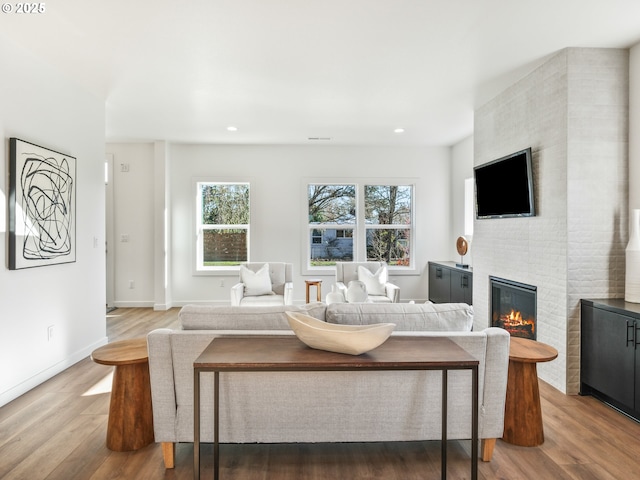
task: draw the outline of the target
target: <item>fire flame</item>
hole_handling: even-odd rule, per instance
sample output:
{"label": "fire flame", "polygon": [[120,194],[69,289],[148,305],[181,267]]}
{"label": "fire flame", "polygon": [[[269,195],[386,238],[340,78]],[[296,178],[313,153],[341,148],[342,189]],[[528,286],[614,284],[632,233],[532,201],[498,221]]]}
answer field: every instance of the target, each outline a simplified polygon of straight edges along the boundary
{"label": "fire flame", "polygon": [[513,327],[517,326],[526,325],[531,325],[532,333],[533,333],[535,326],[534,321],[530,319],[524,320],[520,311],[516,311],[512,309],[510,313],[502,316],[502,320],[505,326]]}

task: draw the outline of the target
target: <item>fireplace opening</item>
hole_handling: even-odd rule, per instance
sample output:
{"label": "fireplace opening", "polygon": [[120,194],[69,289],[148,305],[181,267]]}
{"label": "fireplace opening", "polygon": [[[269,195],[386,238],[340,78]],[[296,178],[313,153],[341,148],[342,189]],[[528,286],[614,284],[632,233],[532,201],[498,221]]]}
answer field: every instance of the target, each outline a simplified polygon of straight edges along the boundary
{"label": "fireplace opening", "polygon": [[537,336],[536,308],[537,300],[537,287],[505,279],[490,276],[491,298],[491,326],[505,329],[513,336],[536,340]]}

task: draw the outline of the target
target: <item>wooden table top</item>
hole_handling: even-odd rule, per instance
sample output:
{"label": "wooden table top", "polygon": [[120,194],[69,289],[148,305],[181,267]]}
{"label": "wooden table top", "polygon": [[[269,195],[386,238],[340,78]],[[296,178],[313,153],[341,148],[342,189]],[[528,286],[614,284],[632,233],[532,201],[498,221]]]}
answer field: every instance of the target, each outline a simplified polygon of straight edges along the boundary
{"label": "wooden table top", "polygon": [[360,355],[350,355],[313,349],[307,346],[295,336],[254,336],[250,337],[216,337],[194,362],[194,368],[224,371],[277,370],[287,371],[300,370],[345,370],[360,369],[383,370],[438,369],[445,367],[466,368],[479,365],[478,360],[448,338],[438,337],[410,337],[394,336],[375,349]]}
{"label": "wooden table top", "polygon": [[511,336],[510,341],[510,350],[509,359],[515,361],[526,363],[533,363],[550,361],[555,359],[558,355],[558,351],[551,346],[534,340]]}
{"label": "wooden table top", "polygon": [[131,339],[113,342],[98,348],[92,352],[91,357],[94,362],[105,365],[125,365],[148,362],[148,353],[146,336],[141,338]]}

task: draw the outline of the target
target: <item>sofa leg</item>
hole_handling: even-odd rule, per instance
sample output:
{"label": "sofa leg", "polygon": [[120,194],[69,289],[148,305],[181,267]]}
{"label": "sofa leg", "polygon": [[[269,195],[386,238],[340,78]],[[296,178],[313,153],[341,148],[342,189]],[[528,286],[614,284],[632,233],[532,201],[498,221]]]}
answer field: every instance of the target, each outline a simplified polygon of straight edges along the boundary
{"label": "sofa leg", "polygon": [[161,442],[163,456],[164,464],[166,469],[171,469],[175,467],[175,443],[171,442]]}
{"label": "sofa leg", "polygon": [[496,442],[496,438],[481,439],[481,457],[482,461],[489,462],[492,458],[493,452]]}

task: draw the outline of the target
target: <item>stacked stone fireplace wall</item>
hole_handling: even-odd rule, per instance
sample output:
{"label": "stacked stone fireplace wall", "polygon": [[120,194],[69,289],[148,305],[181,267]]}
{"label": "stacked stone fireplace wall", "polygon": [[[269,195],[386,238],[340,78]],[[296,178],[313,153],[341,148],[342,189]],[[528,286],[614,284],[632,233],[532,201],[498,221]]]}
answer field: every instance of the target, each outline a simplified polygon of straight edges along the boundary
{"label": "stacked stone fireplace wall", "polygon": [[474,224],[473,249],[474,286],[473,299],[477,329],[489,326],[490,275],[538,286],[537,315],[538,340],[556,348],[560,354],[556,360],[537,366],[540,377],[563,392],[574,394],[578,392],[580,342],[579,299],[584,298],[624,297],[624,255],[628,226],[628,77],[629,51],[625,49],[600,49],[570,48],[557,53],[531,73],[475,112],[474,165],[478,165],[527,147],[532,147],[536,217],[476,220]]}

